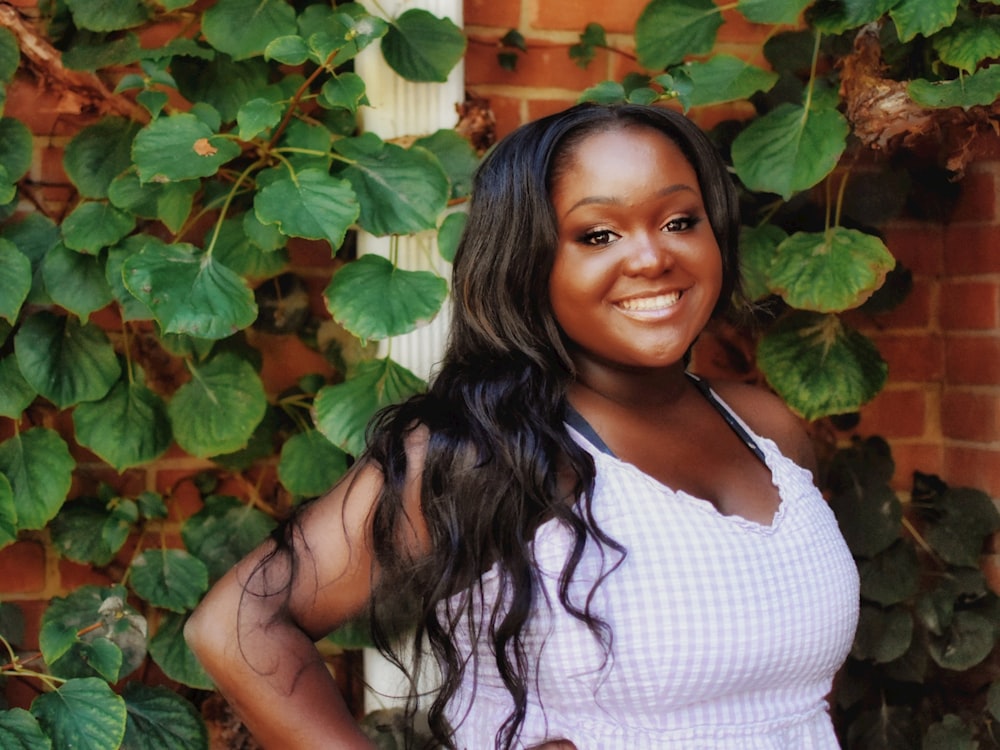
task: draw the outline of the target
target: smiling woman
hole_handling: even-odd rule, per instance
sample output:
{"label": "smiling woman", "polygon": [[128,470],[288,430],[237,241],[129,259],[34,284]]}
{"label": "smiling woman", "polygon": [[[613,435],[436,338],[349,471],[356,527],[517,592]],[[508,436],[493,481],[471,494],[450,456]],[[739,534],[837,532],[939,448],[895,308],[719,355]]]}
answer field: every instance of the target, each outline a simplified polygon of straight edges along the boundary
{"label": "smiling woman", "polygon": [[[435,739],[447,748],[653,750],[803,748],[833,750],[837,745],[824,698],[850,646],[857,618],[858,574],[832,514],[812,482],[810,447],[799,424],[775,396],[737,384],[709,384],[687,370],[688,352],[706,323],[739,299],[736,195],[722,162],[700,131],[678,113],[652,107],[582,105],[524,126],[500,143],[477,172],[469,218],[454,264],[452,332],[446,357],[427,391],[377,415],[364,453],[341,483],[302,512],[217,584],[188,623],[188,640],[219,686],[269,748],[370,747],[346,711],[311,642],[352,617],[367,616],[379,647],[392,654],[400,610],[414,611],[411,643],[427,643],[442,677],[428,713]],[[415,648],[411,674],[419,675],[423,649]]]}

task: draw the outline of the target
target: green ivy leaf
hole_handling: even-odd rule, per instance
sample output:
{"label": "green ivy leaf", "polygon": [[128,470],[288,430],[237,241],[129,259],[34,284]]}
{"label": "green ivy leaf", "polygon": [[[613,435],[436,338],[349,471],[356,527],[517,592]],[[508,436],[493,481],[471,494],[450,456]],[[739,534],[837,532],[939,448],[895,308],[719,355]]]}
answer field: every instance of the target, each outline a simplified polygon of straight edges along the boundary
{"label": "green ivy leaf", "polygon": [[37,427],[15,435],[0,444],[0,472],[6,476],[12,487],[19,530],[41,529],[54,517],[66,498],[72,484],[72,473],[76,465],[66,444],[56,431],[47,428]]}
{"label": "green ivy leaf", "polygon": [[[590,22],[579,36],[579,42],[569,47],[569,55],[579,67],[586,69],[593,60],[598,49],[607,47],[606,31],[601,24]],[[513,39],[519,44],[519,49],[526,52],[526,47],[523,36],[519,35]],[[515,30],[507,35],[518,34]]]}
{"label": "green ivy leaf", "polygon": [[86,201],[79,204],[66,218],[61,226],[65,245],[71,249],[95,255],[102,249],[115,244],[134,229],[136,223],[135,216],[102,201]]}
{"label": "green ivy leaf", "polygon": [[893,607],[886,609],[862,603],[856,637],[850,655],[858,660],[869,660],[882,664],[890,662],[902,656],[909,648],[913,634],[913,621],[909,612],[901,607]]}
{"label": "green ivy leaf", "polygon": [[600,104],[617,104],[626,101],[626,94],[625,89],[621,83],[614,81],[604,81],[596,85],[586,89],[582,92],[577,100],[578,103],[588,102],[592,102]]}
{"label": "green ivy leaf", "polygon": [[187,549],[205,564],[211,580],[218,580],[241,559],[265,540],[277,523],[273,519],[254,507],[234,497],[221,495],[211,495],[205,498],[204,507],[185,521],[181,529],[181,535]]}
{"label": "green ivy leaf", "polygon": [[125,259],[122,268],[125,288],[150,309],[166,333],[184,333],[206,339],[222,339],[249,326],[257,318],[257,307],[251,290],[244,279],[215,260],[211,254],[199,252],[194,246],[186,243],[167,245],[147,243],[140,252]]}
{"label": "green ivy leaf", "polygon": [[20,53],[18,40],[10,30],[6,28],[0,28],[0,83],[10,83],[13,79],[20,62]]}
{"label": "green ivy leaf", "polygon": [[321,106],[331,109],[336,108],[346,109],[355,114],[359,107],[370,103],[366,95],[366,86],[364,80],[359,76],[350,72],[344,72],[326,81],[321,90],[318,102]]}
{"label": "green ivy leaf", "polygon": [[257,97],[247,102],[241,106],[237,114],[237,122],[239,129],[239,136],[241,140],[248,141],[274,127],[280,122],[284,112],[285,105],[279,102],[271,101],[265,98]]}
{"label": "green ivy leaf", "polygon": [[455,199],[470,196],[473,176],[479,162],[479,158],[469,141],[453,129],[440,129],[431,135],[416,140],[414,145],[427,150],[435,156],[443,167],[451,185],[450,198]]}
{"label": "green ivy leaf", "polygon": [[42,264],[42,276],[54,302],[86,322],[92,312],[106,307],[114,298],[106,277],[104,261],[97,257],[76,252],[60,244],[47,254]]}
{"label": "green ivy leaf", "polygon": [[809,20],[812,27],[827,34],[836,35],[875,21],[887,13],[900,0],[846,0],[845,2],[823,3],[815,5]]}
{"label": "green ivy leaf", "polygon": [[770,268],[777,254],[777,249],[781,242],[787,238],[786,232],[778,226],[771,224],[766,224],[756,227],[741,227],[740,248],[741,273],[745,292],[750,299],[756,301],[762,299],[771,293]]}
{"label": "green ivy leaf", "polygon": [[96,498],[80,497],[66,503],[48,526],[52,539],[53,545],[62,557],[79,563],[102,567],[106,565],[112,560],[118,549],[111,549],[104,538],[103,530],[109,516],[106,503]]}
{"label": "green ivy leaf", "polygon": [[912,546],[898,542],[871,559],[859,561],[858,566],[861,583],[861,596],[865,599],[886,606],[903,602],[915,594],[919,588],[920,563]]}
{"label": "green ivy leaf", "polygon": [[128,713],[124,741],[122,745],[123,750],[174,750],[182,747],[186,750],[207,750],[209,746],[206,726],[200,715],[189,702],[176,693],[162,686],[149,686],[139,682],[129,682],[122,692]]}
{"label": "green ivy leaf", "polygon": [[51,740],[44,734],[38,722],[32,714],[22,708],[12,708],[0,712],[0,746],[8,750],[52,750]]}
{"label": "green ivy leaf", "polygon": [[[250,239],[245,230],[247,223],[243,217],[235,217],[224,221],[219,230],[213,253],[215,259],[225,267],[246,278],[257,279],[266,279],[278,275],[286,268],[289,258],[288,253],[284,251],[263,250]],[[254,220],[253,224],[260,227],[259,221]]]}
{"label": "green ivy leaf", "polygon": [[736,137],[732,145],[733,165],[741,181],[751,190],[780,194],[786,201],[795,193],[813,186],[823,179],[836,165],[845,147],[849,127],[844,116],[834,109],[807,110],[802,106],[785,103],[754,121]]}
{"label": "green ivy leaf", "polygon": [[327,307],[335,320],[356,336],[363,340],[388,338],[408,332],[431,319],[438,311],[447,294],[447,282],[441,277],[429,271],[410,271],[397,268],[388,259],[369,253],[342,267],[334,276],[324,293]]}
{"label": "green ivy leaf", "polygon": [[334,445],[316,430],[308,430],[294,435],[285,442],[282,447],[278,467],[279,480],[289,492],[302,497],[313,497],[321,495],[328,491],[347,470],[347,456],[342,450]]}
{"label": "green ivy leaf", "polygon": [[116,0],[96,3],[91,0],[66,0],[66,4],[73,16],[74,23],[80,28],[98,32],[116,31],[141,25],[149,19],[150,11],[141,0]]}
{"label": "green ivy leaf", "polygon": [[839,451],[832,462],[828,473],[831,492],[829,503],[836,516],[842,533],[853,555],[863,559],[872,559],[899,542],[903,508],[884,475],[885,468],[893,470],[891,457],[879,454],[876,443],[862,445]]}
{"label": "green ivy leaf", "polygon": [[22,305],[27,298],[32,284],[32,267],[30,259],[21,252],[13,243],[8,240],[0,238],[0,315],[13,325],[16,321]]}
{"label": "green ivy leaf", "polygon": [[230,138],[216,134],[209,126],[194,114],[182,113],[167,117],[157,118],[140,130],[133,141],[132,158],[137,167],[140,180],[144,183],[152,181],[158,182],[179,181],[211,176],[224,164],[240,154],[240,146]]}
{"label": "green ivy leaf", "polygon": [[937,108],[960,107],[967,109],[974,106],[988,106],[1000,95],[1000,65],[994,65],[967,76],[951,81],[930,82],[924,79],[911,80],[907,87],[907,92],[912,99],[923,106]]}
{"label": "green ivy leaf", "polygon": [[[45,256],[60,240],[60,232],[58,226],[50,219],[39,213],[32,213],[19,220],[0,226],[0,236],[11,242],[30,260],[33,270],[32,287],[26,301],[30,303],[42,305],[52,303],[41,277],[41,265]],[[0,151],[5,146],[0,137]]]}
{"label": "green ivy leaf", "polygon": [[351,162],[341,175],[351,183],[360,203],[359,224],[367,231],[378,236],[405,234],[436,228],[438,215],[445,209],[450,192],[450,185],[440,163],[430,152],[418,147],[406,149],[394,144],[382,143],[372,133],[361,137],[340,139],[334,145],[335,149]]}
{"label": "green ivy leaf", "polygon": [[287,3],[270,0],[220,0],[206,9],[202,16],[202,32],[212,46],[238,60],[261,55],[270,42],[282,36],[294,34],[296,30],[295,8]]}
{"label": "green ivy leaf", "polygon": [[155,182],[142,183],[135,171],[129,171],[116,178],[111,184],[108,190],[108,198],[112,205],[119,209],[147,219],[155,219],[160,221],[172,232],[178,232],[191,213],[194,197],[201,187],[201,183],[197,180],[161,183]]}
{"label": "green ivy leaf", "polygon": [[260,376],[252,365],[230,353],[223,353],[200,365],[189,364],[193,372],[192,380],[180,388],[168,404],[168,413],[176,440],[183,449],[194,456],[206,457],[237,451],[247,444],[255,428],[264,416],[267,402]]}
{"label": "green ivy leaf", "polygon": [[73,420],[77,442],[95,453],[120,473],[128,468],[146,463],[162,455],[171,444],[172,435],[165,405],[162,399],[142,383],[141,378],[136,380],[121,379],[101,401],[80,404],[74,411]]}
{"label": "green ivy leaf", "polygon": [[98,678],[84,678],[69,680],[56,691],[39,695],[31,704],[31,711],[45,732],[52,739],[54,748],[73,748],[77,750],[105,750],[119,747],[124,737],[126,722],[126,707],[123,699],[112,691],[106,682]]}
{"label": "green ivy leaf", "polygon": [[79,131],[65,147],[63,163],[67,175],[82,197],[93,199],[102,199],[108,197],[108,190],[113,180],[131,167],[131,145],[140,124],[122,117],[106,117],[98,122]]}
{"label": "green ivy leaf", "polygon": [[974,611],[962,610],[956,612],[944,634],[940,636],[931,636],[928,645],[928,650],[933,660],[940,666],[950,670],[961,671],[967,670],[983,661],[992,652],[996,639],[994,623],[988,618]]}
{"label": "green ivy leaf", "polygon": [[708,53],[714,47],[718,30],[723,23],[719,9],[711,0],[652,0],[644,9],[638,19],[635,28],[636,51],[640,65],[649,70],[661,70],[680,62],[688,56]]}
{"label": "green ivy leaf", "polygon": [[1000,719],[1000,680],[996,680],[989,686],[987,697],[987,708],[990,714],[996,719]]}
{"label": "green ivy leaf", "polygon": [[162,240],[145,235],[132,235],[120,245],[109,250],[107,256],[105,268],[105,276],[116,302],[118,303],[123,320],[127,321],[142,320],[152,320],[154,316],[151,310],[126,289],[122,274],[122,267],[125,259],[136,253],[140,252],[147,242],[152,242],[163,245]]}
{"label": "green ivy leaf", "polygon": [[177,612],[183,612],[196,606],[208,587],[208,571],[203,563],[184,550],[170,549],[147,550],[134,559],[130,568],[130,580],[135,593],[150,604]]}
{"label": "green ivy leaf", "polygon": [[235,120],[239,107],[256,96],[268,85],[270,68],[262,58],[234,61],[229,55],[217,54],[207,62],[194,58],[175,57],[171,64],[171,71],[176,78],[179,91],[188,101],[199,102],[215,109],[222,121],[229,122]]}
{"label": "green ivy leaf", "polygon": [[[12,486],[5,475],[0,474],[0,549],[17,540],[17,515]],[[0,630],[0,635],[7,635]],[[7,641],[12,642],[10,637]]]}
{"label": "green ivy leaf", "polygon": [[1000,18],[989,14],[966,22],[958,22],[941,31],[932,38],[932,44],[943,62],[969,74],[973,73],[982,61],[1000,56]]}
{"label": "green ivy leaf", "polygon": [[456,211],[445,216],[438,231],[437,242],[440,255],[448,262],[453,262],[454,258],[467,223],[468,215],[465,211]]}
{"label": "green ivy leaf", "polygon": [[921,729],[914,716],[912,709],[907,706],[882,705],[877,709],[863,712],[852,722],[848,731],[848,746],[860,750],[911,750],[918,747],[921,741]]}
{"label": "green ivy leaf", "polygon": [[985,537],[1000,528],[1000,515],[990,498],[985,493],[972,489],[952,488],[934,505],[934,521],[925,532],[925,539],[944,561],[953,565],[974,567],[978,566],[984,543]]}
{"label": "green ivy leaf", "polygon": [[158,628],[149,645],[149,652],[154,661],[168,678],[185,685],[202,690],[214,690],[215,686],[185,642],[183,630],[187,615],[166,611],[160,619]]}
{"label": "green ivy leaf", "polygon": [[126,592],[122,586],[103,587],[86,585],[74,590],[66,596],[52,599],[42,618],[39,634],[39,644],[46,661],[55,673],[64,678],[87,677],[99,674],[112,682],[135,671],[146,657],[146,620],[125,603]]}
{"label": "green ivy leaf", "polygon": [[[274,60],[286,65],[297,66],[301,65],[311,58],[311,51],[303,38],[295,33],[277,37],[267,44],[263,53],[265,60]],[[319,63],[323,61],[316,59],[314,61]]]}
{"label": "green ivy leaf", "polygon": [[690,89],[678,96],[685,110],[693,107],[748,98],[756,92],[770,90],[779,79],[777,74],[749,64],[743,60],[732,55],[718,54],[705,61],[688,62],[672,71],[674,76],[684,75],[690,82]]}
{"label": "green ivy leaf", "polygon": [[355,57],[360,51],[387,34],[389,27],[385,20],[369,14],[360,4],[350,3],[336,7],[338,12],[331,12],[326,9],[325,17],[319,21],[314,17],[319,14],[313,5],[300,15],[300,33],[307,38],[308,45],[313,54],[315,60],[333,71]]}
{"label": "green ivy leaf", "polygon": [[930,725],[926,732],[920,750],[977,750],[981,744],[976,740],[972,729],[958,716],[954,714],[946,714],[940,721]]}
{"label": "green ivy leaf", "polygon": [[33,150],[33,136],[26,126],[18,120],[12,118],[2,117],[0,121],[0,166],[6,170],[6,180],[11,183],[16,182],[26,175],[31,166]]}
{"label": "green ivy leaf", "polygon": [[424,382],[408,370],[389,358],[360,363],[351,378],[343,383],[322,388],[317,394],[314,403],[317,428],[328,440],[351,455],[358,456],[364,449],[366,426],[373,414],[381,407],[398,402],[424,389]]}
{"label": "green ivy leaf", "polygon": [[845,326],[836,316],[804,312],[796,312],[777,323],[761,340],[757,350],[758,364],[770,384],[791,408],[807,419],[814,420],[823,416],[853,412],[876,395],[884,386],[887,376],[887,365],[872,342],[861,334]]}
{"label": "green ivy leaf", "polygon": [[811,4],[812,0],[738,0],[737,9],[747,20],[754,23],[775,24],[795,24],[799,21],[801,13],[806,7]]}
{"label": "green ivy leaf", "polygon": [[29,385],[22,375],[16,359],[16,355],[12,354],[0,360],[0,417],[6,417],[12,419],[19,419],[26,408],[30,405],[37,395],[36,391]]}
{"label": "green ivy leaf", "polygon": [[335,251],[342,245],[347,230],[358,217],[360,210],[357,198],[349,183],[318,169],[305,169],[297,174],[278,178],[258,191],[254,199],[254,209],[257,217],[262,224],[276,224],[284,235],[314,239],[326,239]]}
{"label": "green ivy leaf", "polygon": [[940,30],[951,26],[955,21],[960,0],[902,0],[888,11],[895,25],[899,39],[905,43],[919,35],[930,37]]}
{"label": "green ivy leaf", "polygon": [[405,11],[390,24],[382,44],[382,53],[389,66],[402,77],[410,81],[421,82],[446,82],[450,72],[466,52],[466,39],[461,30],[449,18],[438,18],[426,10],[413,8]]}
{"label": "green ivy leaf", "polygon": [[39,311],[25,319],[15,338],[15,350],[19,366],[26,381],[41,395],[62,409],[87,401],[94,401],[104,397],[119,377],[120,367],[114,351],[104,331],[93,324],[81,324],[75,317],[57,316],[46,311]]}
{"label": "green ivy leaf", "polygon": [[781,295],[791,307],[819,312],[836,312],[861,306],[882,284],[888,272],[895,266],[895,260],[881,240],[874,235],[841,227],[834,227],[826,231],[817,233],[797,232],[781,242],[769,270],[769,280],[772,292]]}

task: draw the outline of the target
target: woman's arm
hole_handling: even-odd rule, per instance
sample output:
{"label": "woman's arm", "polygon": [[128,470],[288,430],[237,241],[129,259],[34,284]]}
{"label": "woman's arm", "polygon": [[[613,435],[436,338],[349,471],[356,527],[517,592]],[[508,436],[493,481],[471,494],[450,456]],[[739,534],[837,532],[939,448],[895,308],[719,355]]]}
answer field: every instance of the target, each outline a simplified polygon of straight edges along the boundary
{"label": "woman's arm", "polygon": [[[372,562],[370,542],[370,516],[384,479],[379,469],[369,464],[356,467],[328,494],[306,509],[293,531],[294,567],[287,551],[269,556],[275,545],[270,540],[241,561],[215,585],[185,625],[185,638],[211,678],[264,747],[288,750],[334,747],[350,750],[373,747],[356,724],[313,642],[365,610],[371,595]],[[426,543],[426,531],[419,513],[419,469],[409,472],[404,499],[411,522],[409,543]]]}

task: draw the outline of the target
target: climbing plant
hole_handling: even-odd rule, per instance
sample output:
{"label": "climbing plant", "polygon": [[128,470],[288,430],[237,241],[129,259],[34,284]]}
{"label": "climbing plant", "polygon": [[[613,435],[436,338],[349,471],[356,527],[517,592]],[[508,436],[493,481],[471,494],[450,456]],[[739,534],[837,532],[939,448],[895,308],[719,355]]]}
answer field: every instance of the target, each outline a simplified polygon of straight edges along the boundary
{"label": "climbing plant", "polygon": [[[435,238],[441,254],[450,259],[464,216],[449,207],[465,199],[478,152],[451,128],[393,143],[359,130],[359,115],[369,103],[354,58],[378,48],[389,66],[406,80],[442,81],[464,53],[466,39],[451,21],[414,9],[390,17],[354,4],[323,1],[49,0],[32,24],[0,2],[0,108],[17,73],[32,75],[91,115],[65,146],[63,167],[74,191],[65,210],[49,208],[30,175],[35,137],[15,116],[0,117],[0,415],[10,427],[0,442],[0,548],[30,534],[44,537],[62,557],[105,571],[113,584],[82,586],[53,601],[42,616],[39,655],[22,651],[22,613],[11,603],[0,604],[0,678],[32,680],[42,691],[29,710],[0,710],[0,746],[23,748],[206,747],[205,725],[183,694],[146,684],[141,675],[151,661],[173,682],[195,690],[212,687],[180,638],[185,616],[212,582],[268,533],[283,510],[262,497],[248,473],[263,463],[274,462],[282,496],[291,503],[323,493],[361,449],[365,422],[379,406],[419,390],[420,379],[371,344],[407,332],[436,313],[446,295],[446,281],[433,273],[402,270],[390,255],[353,257],[354,233]],[[859,181],[831,179],[852,138],[884,148],[984,122],[1000,87],[991,59],[1000,56],[994,4],[972,0],[822,1],[806,10],[804,0],[740,0],[735,11],[775,31],[764,48],[771,71],[712,51],[724,18],[710,0],[652,0],[635,25],[637,73],[583,93],[594,100],[674,101],[685,109],[750,97],[758,114],[713,132],[743,186],[748,289],[777,318],[759,343],[758,362],[774,388],[807,418],[853,410],[882,388],[886,366],[871,343],[846,323],[840,312],[878,300],[894,262],[859,210]],[[84,482],[80,462],[101,465],[114,477],[161,458],[172,445],[219,468],[195,477],[202,508],[180,526],[180,540],[166,538],[177,503],[171,492],[127,491],[122,484]],[[254,332],[274,330],[299,335],[327,358],[335,375],[305,376],[288,392],[267,398]],[[310,315],[303,279],[290,272],[290,242],[321,247],[336,273],[322,294],[325,316]],[[837,194],[816,227],[803,225],[801,209],[820,185]],[[604,31],[593,23],[573,51],[582,64],[606,42]],[[514,65],[519,35],[505,37],[503,65]],[[240,499],[225,491],[224,474],[242,481]],[[964,152],[954,148],[945,167],[960,173]],[[883,107],[902,103],[904,118]]]}
{"label": "climbing plant", "polygon": [[652,0],[640,14],[634,29],[635,52],[612,48],[601,25],[589,24],[570,53],[584,67],[601,47],[634,60],[636,69],[619,81],[606,81],[583,92],[583,100],[673,103],[685,109],[749,99],[754,111],[744,120],[723,122],[712,134],[729,157],[743,194],[745,276],[749,295],[761,305],[766,323],[756,350],[756,363],[770,385],[798,412],[809,419],[851,412],[875,396],[885,384],[887,367],[874,344],[845,320],[843,313],[863,306],[881,310],[901,300],[907,288],[908,271],[898,267],[873,225],[886,220],[905,200],[908,174],[890,159],[864,159],[863,149],[879,149],[883,157],[907,149],[918,154],[931,149],[939,158],[929,160],[953,178],[961,177],[975,132],[994,132],[1000,85],[1000,9],[996,3],[973,0],[740,0],[727,7],[768,31],[762,50],[770,69],[714,50],[724,21],[723,9],[710,0]]}
{"label": "climbing plant", "polygon": [[[138,676],[150,658],[172,681],[200,690],[212,687],[181,639],[184,619],[213,581],[268,534],[280,512],[245,481],[250,503],[217,491],[218,477],[208,472],[197,481],[204,508],[182,523],[180,545],[164,536],[173,498],[152,491],[129,496],[118,486],[98,484],[92,492],[70,492],[79,471],[70,443],[54,422],[65,414],[75,442],[118,474],[160,458],[171,445],[237,473],[277,453],[277,474],[288,498],[319,495],[337,479],[361,448],[365,422],[378,407],[417,391],[423,383],[389,356],[377,357],[368,343],[405,333],[437,312],[448,286],[436,273],[401,269],[391,257],[369,255],[347,264],[358,229],[378,236],[435,235],[443,224],[442,252],[450,253],[463,216],[446,214],[449,202],[464,197],[477,156],[470,143],[451,128],[398,144],[358,130],[358,112],[368,103],[365,82],[353,69],[354,58],[377,42],[386,63],[400,76],[414,82],[443,81],[465,52],[465,37],[451,21],[414,8],[387,18],[354,4],[244,0],[94,3],[73,0],[44,4],[42,18],[30,25],[6,4],[0,9],[0,82],[10,84],[21,65],[66,94],[86,98],[95,114],[66,144],[62,166],[75,191],[64,215],[50,213],[32,191],[33,135],[15,116],[0,119],[0,409],[14,429],[0,444],[0,547],[42,529],[61,557],[107,571],[115,585],[84,585],[52,601],[42,616],[39,655],[20,652],[20,612],[9,602],[0,608],[0,663],[7,678],[32,679],[43,689],[29,709],[0,711],[0,746],[24,748],[206,747],[206,730],[196,710],[180,693],[146,685]],[[268,403],[251,331],[298,332],[326,354],[336,377],[304,377],[298,387]],[[319,243],[337,271],[322,296],[330,317],[319,331],[293,302],[303,295],[301,279],[289,274],[289,242]]]}

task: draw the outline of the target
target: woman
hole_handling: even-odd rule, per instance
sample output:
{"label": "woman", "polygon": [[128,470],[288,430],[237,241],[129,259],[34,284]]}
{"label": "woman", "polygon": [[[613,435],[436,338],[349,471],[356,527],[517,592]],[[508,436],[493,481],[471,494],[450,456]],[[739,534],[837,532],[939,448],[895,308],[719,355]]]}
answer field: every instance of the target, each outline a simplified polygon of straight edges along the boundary
{"label": "woman", "polygon": [[428,643],[442,678],[428,714],[436,738],[447,747],[606,750],[836,748],[824,696],[852,641],[858,606],[857,572],[829,510],[812,483],[810,445],[800,425],[777,398],[748,386],[719,383],[716,391],[686,371],[689,351],[711,316],[725,313],[738,288],[736,194],[721,160],[701,132],[678,113],[653,107],[581,105],[522,127],[499,144],[477,172],[468,225],[454,265],[452,334],[444,360],[427,393],[381,414],[372,426],[368,450],[345,479],[215,585],[187,626],[188,642],[265,747],[368,747],[313,647],[313,641],[349,619],[370,613],[378,644],[389,649],[391,614],[404,596],[415,610],[415,643]]}

